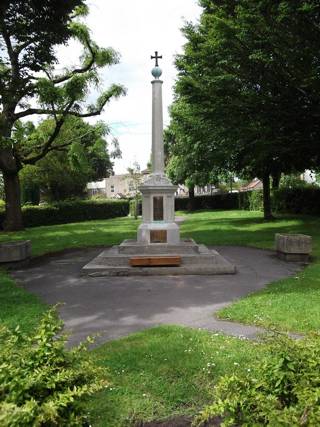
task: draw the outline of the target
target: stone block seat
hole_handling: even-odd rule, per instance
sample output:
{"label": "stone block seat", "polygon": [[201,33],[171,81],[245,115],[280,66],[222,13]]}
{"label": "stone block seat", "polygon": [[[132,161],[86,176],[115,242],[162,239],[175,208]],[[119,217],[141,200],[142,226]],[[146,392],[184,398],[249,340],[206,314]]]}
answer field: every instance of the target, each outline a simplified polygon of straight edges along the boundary
{"label": "stone block seat", "polygon": [[312,251],[312,240],[311,236],[306,235],[302,234],[285,234],[277,233],[275,236],[275,244],[278,257],[286,261],[299,262],[308,262]]}
{"label": "stone block seat", "polygon": [[31,257],[31,240],[22,240],[24,241],[19,241],[5,242],[0,244],[0,264],[4,264],[9,265],[13,263],[18,263],[27,260]]}

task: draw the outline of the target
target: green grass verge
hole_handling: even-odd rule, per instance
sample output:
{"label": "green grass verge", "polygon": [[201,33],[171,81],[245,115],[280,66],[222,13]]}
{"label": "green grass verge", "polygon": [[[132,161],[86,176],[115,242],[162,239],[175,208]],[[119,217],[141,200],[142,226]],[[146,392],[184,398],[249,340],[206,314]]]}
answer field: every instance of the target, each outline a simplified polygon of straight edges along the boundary
{"label": "green grass verge", "polygon": [[32,254],[36,256],[59,251],[69,248],[79,248],[84,247],[106,245],[106,246],[120,243],[123,239],[134,238],[136,235],[136,231],[139,221],[129,218],[115,218],[115,219],[91,221],[50,226],[45,226],[28,228],[20,232],[0,233],[0,241],[31,240],[32,244]]}
{"label": "green grass verge", "polygon": [[41,302],[40,298],[27,292],[16,284],[14,280],[9,277],[6,272],[0,271],[0,325],[4,325],[14,330],[18,324],[22,332],[29,332],[36,326],[41,316],[48,307],[47,305]]}
{"label": "green grass verge", "polygon": [[208,212],[204,211],[187,215],[188,220],[183,227],[183,235],[190,235],[199,242],[210,245],[230,245],[253,246],[263,248],[274,248],[274,233],[299,233],[311,235],[313,240],[313,263],[295,276],[278,281],[269,285],[264,289],[239,300],[218,312],[217,317],[229,320],[266,327],[275,327],[280,330],[298,332],[320,331],[320,218],[309,216],[281,216],[272,222],[265,222],[260,213],[243,211]]}
{"label": "green grass verge", "polygon": [[270,284],[264,289],[235,302],[217,313],[218,318],[266,327],[275,327],[280,330],[305,333],[307,332],[320,330],[320,264],[318,263],[310,266],[295,276]]}
{"label": "green grass verge", "polygon": [[147,421],[157,419],[163,419],[179,415],[195,415],[203,406],[211,401],[214,384],[221,375],[248,369],[252,361],[259,357],[262,351],[260,344],[198,330],[174,326],[163,326],[132,335],[126,338],[108,343],[103,345],[92,353],[98,363],[108,368],[111,385],[103,391],[87,401],[85,407],[89,414],[91,423],[95,427],[111,427],[128,426],[135,421],[140,420]]}

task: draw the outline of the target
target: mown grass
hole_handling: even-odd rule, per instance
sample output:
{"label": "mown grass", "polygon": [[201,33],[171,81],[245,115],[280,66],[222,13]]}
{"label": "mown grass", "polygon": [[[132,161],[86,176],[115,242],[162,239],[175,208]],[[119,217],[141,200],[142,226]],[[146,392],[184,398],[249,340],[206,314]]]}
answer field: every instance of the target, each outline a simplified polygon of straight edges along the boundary
{"label": "mown grass", "polygon": [[263,351],[259,344],[208,332],[175,326],[163,326],[132,335],[126,338],[105,344],[93,352],[96,362],[108,369],[111,385],[86,402],[85,407],[89,413],[90,421],[94,427],[110,427],[129,426],[139,420],[149,421],[169,418],[179,415],[195,415],[204,405],[209,403],[212,399],[214,385],[221,375],[249,369],[252,362],[258,358]]}
{"label": "mown grass", "polygon": [[56,252],[69,248],[77,248],[93,246],[112,245],[119,243],[125,239],[136,237],[136,231],[139,221],[127,217],[125,218],[117,218],[106,220],[91,221],[50,226],[45,226],[28,228],[23,231],[6,233],[1,231],[0,236],[0,241],[25,240],[31,240],[32,244],[32,254],[35,256]]}
{"label": "mown grass", "polygon": [[15,329],[19,325],[21,331],[28,332],[36,326],[41,316],[48,307],[36,296],[27,292],[16,284],[13,279],[8,276],[6,272],[0,270],[0,326],[3,325],[11,329]]}

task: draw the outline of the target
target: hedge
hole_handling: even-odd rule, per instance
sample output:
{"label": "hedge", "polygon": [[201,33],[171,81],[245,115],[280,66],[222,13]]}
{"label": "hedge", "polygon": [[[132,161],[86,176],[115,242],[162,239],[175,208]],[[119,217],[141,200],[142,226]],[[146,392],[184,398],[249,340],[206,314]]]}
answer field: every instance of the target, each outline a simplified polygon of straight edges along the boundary
{"label": "hedge", "polygon": [[[195,196],[193,200],[193,210],[209,209],[224,210],[242,209],[249,210],[262,210],[263,206],[263,196],[262,191],[253,191],[251,192],[231,193],[227,193],[211,195]],[[188,197],[175,199],[175,210],[187,210],[189,207],[191,202]]]}
{"label": "hedge", "polygon": [[[129,213],[129,201],[125,200],[80,200],[76,201],[69,201],[61,202],[49,205],[31,206],[26,206],[22,207],[23,221],[25,227],[33,227],[47,225],[52,225],[84,221],[104,219],[127,216]],[[0,222],[2,225],[4,218],[4,209],[0,209]]]}
{"label": "hedge", "polygon": [[299,213],[308,214],[320,214],[320,188],[312,186],[310,186],[303,188],[281,188],[273,192],[272,203],[274,211],[279,212],[301,214]]}

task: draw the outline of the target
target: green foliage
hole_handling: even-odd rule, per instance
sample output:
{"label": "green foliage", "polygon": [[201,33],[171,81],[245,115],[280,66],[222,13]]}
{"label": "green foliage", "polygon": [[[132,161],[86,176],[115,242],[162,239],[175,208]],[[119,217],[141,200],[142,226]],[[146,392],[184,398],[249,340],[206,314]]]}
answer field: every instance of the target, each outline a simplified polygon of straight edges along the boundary
{"label": "green foliage", "polygon": [[227,1],[201,0],[202,13],[198,24],[187,23],[182,30],[187,40],[183,54],[177,56],[178,79],[175,88],[175,100],[171,108],[170,138],[176,148],[172,154],[181,158],[179,163],[192,173],[198,170],[202,175],[217,170],[226,170],[236,174],[262,178],[265,184],[265,218],[270,217],[268,178],[282,172],[289,173],[316,166],[319,162],[319,92],[320,82],[316,57],[319,59],[319,2],[312,0],[305,2],[296,1],[250,0]]}
{"label": "green foliage", "polygon": [[285,175],[281,177],[279,185],[280,188],[304,188],[312,186],[312,184],[309,184],[298,175]]}
{"label": "green foliage", "polygon": [[[101,90],[97,100],[90,104],[87,98],[92,87],[100,87],[101,80],[99,72],[101,67],[118,63],[120,57],[112,48],[100,48],[91,38],[90,31],[82,19],[89,12],[85,0],[46,0],[45,2],[29,0],[18,2],[14,0],[5,0],[0,7],[0,48],[1,52],[0,65],[0,143],[2,149],[0,155],[0,169],[9,184],[4,188],[11,193],[6,195],[7,203],[5,228],[14,230],[23,228],[19,190],[18,172],[26,165],[33,165],[47,156],[51,156],[53,152],[57,153],[56,164],[63,163],[63,151],[73,140],[69,137],[62,145],[58,138],[68,117],[89,117],[99,115],[107,103],[125,93],[125,89],[120,85],[113,84],[108,88]],[[77,65],[61,69],[57,63],[57,45],[67,45],[71,39],[75,39],[83,48]],[[38,134],[25,138],[19,138],[19,133],[13,129],[18,127],[19,120],[31,116],[46,117],[51,126],[43,125]],[[84,188],[83,181],[73,177],[73,182],[80,182],[79,186]]]}
{"label": "green foliage", "polygon": [[247,198],[249,203],[248,210],[255,211],[263,211],[263,192],[259,190],[260,191],[254,191],[246,192],[245,195],[246,199]]}
{"label": "green foliage", "polygon": [[273,192],[273,202],[274,210],[280,212],[300,213],[309,214],[320,214],[320,188],[316,186],[310,185],[304,185],[304,186],[288,188],[280,188]]}
{"label": "green foliage", "polygon": [[[228,193],[210,195],[196,196],[193,201],[193,210],[211,209],[218,210],[243,209],[254,211],[259,211],[263,210],[263,198],[262,191],[250,191],[252,192]],[[186,197],[179,198],[175,198],[175,210],[185,210],[189,209],[190,202],[190,198]]]}
{"label": "green foliage", "polygon": [[[51,201],[57,201],[76,196],[84,196],[86,184],[91,181],[95,181],[109,176],[112,172],[113,165],[108,150],[107,138],[109,130],[105,123],[99,121],[94,125],[90,125],[80,118],[76,117],[69,117],[65,122],[55,142],[56,149],[48,153],[45,158],[38,161],[36,165],[27,165],[21,170],[19,175],[22,186],[22,201],[33,201],[34,198],[29,199],[37,187],[41,192],[42,198]],[[41,140],[48,138],[54,129],[54,120],[43,120],[36,128],[28,123],[24,124],[18,122],[15,133],[16,144],[24,147],[25,152],[29,152],[28,156],[37,155],[34,146],[41,144]]]}
{"label": "green foliage", "polygon": [[135,198],[129,201],[129,215],[132,217],[137,218],[137,216],[142,215],[142,202],[141,198]]}
{"label": "green foliage", "polygon": [[265,345],[265,356],[250,367],[246,373],[227,375],[220,379],[214,390],[214,401],[212,405],[206,407],[194,424],[201,425],[215,416],[222,416],[224,426],[244,425],[251,426],[259,425],[282,426],[315,426],[320,424],[320,408],[319,401],[320,379],[319,375],[320,367],[320,334],[314,334],[302,339],[293,339],[283,335],[277,335],[268,339]]}
{"label": "green foliage", "polygon": [[94,393],[106,386],[105,371],[95,366],[86,353],[87,346],[82,344],[70,351],[65,349],[66,337],[61,335],[62,327],[62,322],[58,320],[55,310],[50,310],[42,318],[38,327],[34,333],[30,335],[22,334],[18,327],[13,331],[4,327],[0,329],[0,368],[0,423],[2,427],[25,426],[82,426],[85,419],[79,404],[80,398]]}
{"label": "green foliage", "polygon": [[[22,209],[24,223],[26,227],[35,227],[43,225],[63,224],[98,219],[105,219],[126,216],[129,214],[129,201],[125,200],[76,200],[74,201],[67,201],[49,205],[31,206],[24,206]],[[4,219],[4,212],[3,209],[0,213],[0,224]]]}

